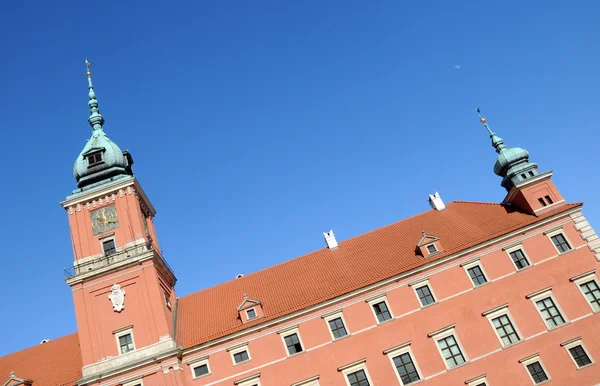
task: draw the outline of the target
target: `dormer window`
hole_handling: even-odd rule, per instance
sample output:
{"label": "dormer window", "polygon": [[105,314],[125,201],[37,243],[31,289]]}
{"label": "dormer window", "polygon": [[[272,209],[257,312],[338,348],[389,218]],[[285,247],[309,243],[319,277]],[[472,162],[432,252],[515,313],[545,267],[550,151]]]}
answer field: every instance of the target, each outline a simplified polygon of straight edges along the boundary
{"label": "dormer window", "polygon": [[437,254],[443,251],[443,249],[440,243],[440,237],[429,234],[422,230],[422,236],[417,244],[416,249],[416,253],[424,257],[427,257],[431,255]]}
{"label": "dormer window", "polygon": [[437,249],[435,245],[433,244],[429,244],[431,245],[427,245],[427,250],[429,253],[430,254],[437,252]]}
{"label": "dormer window", "polygon": [[246,312],[248,320],[251,319],[256,318],[257,315],[255,309],[253,308],[246,310]]}
{"label": "dormer window", "polygon": [[246,323],[252,321],[255,319],[264,317],[264,313],[261,302],[257,300],[249,298],[245,293],[244,298],[240,305],[237,307],[238,315],[242,323]]}
{"label": "dormer window", "polygon": [[97,165],[103,162],[102,151],[98,151],[87,155],[88,167],[92,167]]}

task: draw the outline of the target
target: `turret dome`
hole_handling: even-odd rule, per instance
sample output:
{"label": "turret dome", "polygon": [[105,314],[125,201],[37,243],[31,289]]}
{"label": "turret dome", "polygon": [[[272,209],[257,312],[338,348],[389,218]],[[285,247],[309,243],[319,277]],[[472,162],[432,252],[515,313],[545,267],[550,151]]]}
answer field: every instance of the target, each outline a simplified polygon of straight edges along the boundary
{"label": "turret dome", "polygon": [[110,181],[127,176],[132,176],[133,174],[131,167],[133,163],[132,157],[127,151],[122,152],[118,145],[109,139],[103,129],[104,119],[100,113],[98,107],[98,101],[94,92],[89,68],[92,64],[86,61],[88,65],[88,69],[87,73],[89,86],[89,104],[91,114],[88,121],[93,130],[92,135],[79,155],[76,160],[73,169],[73,173],[77,183],[77,187],[83,190],[97,185],[103,182]]}

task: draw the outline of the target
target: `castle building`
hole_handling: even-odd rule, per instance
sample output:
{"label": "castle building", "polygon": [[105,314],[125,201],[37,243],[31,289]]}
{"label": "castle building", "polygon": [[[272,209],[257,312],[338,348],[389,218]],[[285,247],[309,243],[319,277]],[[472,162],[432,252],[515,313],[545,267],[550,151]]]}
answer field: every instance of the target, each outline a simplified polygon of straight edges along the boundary
{"label": "castle building", "polygon": [[590,385],[600,383],[600,369],[594,360],[600,359],[600,284],[596,272],[600,259],[600,240],[582,214],[582,204],[567,202],[552,181],[552,171],[540,171],[525,149],[508,147],[481,117],[498,157],[493,168],[507,194],[502,203],[456,201],[445,204],[438,193],[429,196],[431,210],[347,240],[337,241],[333,231],[324,233],[325,248],[268,268],[180,298],[175,295],[176,276],[161,254],[154,223],[155,209],[132,170],[133,157],[108,138],[88,68],[91,137],[76,159],[73,171],[78,186],[61,204],[70,225],[75,262],[65,282],[71,286],[78,332],[0,358],[0,385],[178,386],[185,385],[226,386],[335,386],[454,385],[481,386],[557,384],[562,385]]}

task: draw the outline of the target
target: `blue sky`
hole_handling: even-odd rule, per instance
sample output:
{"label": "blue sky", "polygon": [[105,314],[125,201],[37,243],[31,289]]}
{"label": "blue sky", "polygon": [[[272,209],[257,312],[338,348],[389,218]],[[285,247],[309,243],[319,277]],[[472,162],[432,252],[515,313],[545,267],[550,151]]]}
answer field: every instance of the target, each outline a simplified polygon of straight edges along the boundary
{"label": "blue sky", "polygon": [[134,171],[159,213],[155,218],[164,254],[178,277],[177,294],[181,296],[324,247],[322,232],[333,228],[340,241],[429,209],[426,194],[439,191],[445,201],[460,200],[500,202],[506,193],[491,170],[496,156],[474,110],[479,105],[491,126],[510,146],[525,147],[542,171],[553,170],[555,183],[569,202],[586,201],[584,212],[593,225],[600,225],[600,206],[597,199],[597,116],[600,58],[598,52],[600,3],[589,1],[576,4],[556,1],[457,2],[335,1],[273,2],[143,1],[111,2],[4,2],[0,11],[0,115],[3,224],[0,239],[3,249],[1,264],[5,277],[5,316],[0,319],[0,356],[76,330],[70,289],[63,279],[63,267],[73,264],[66,212],[58,204],[76,187],[71,166],[90,135],[84,57],[94,61],[94,83],[108,136],[135,157]]}

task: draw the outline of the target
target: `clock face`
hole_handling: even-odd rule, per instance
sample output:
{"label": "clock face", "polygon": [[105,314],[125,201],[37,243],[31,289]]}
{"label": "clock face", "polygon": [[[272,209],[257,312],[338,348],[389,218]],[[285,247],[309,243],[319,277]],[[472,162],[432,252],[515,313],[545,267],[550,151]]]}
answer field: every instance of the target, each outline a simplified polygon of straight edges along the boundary
{"label": "clock face", "polygon": [[94,235],[105,232],[109,230],[114,229],[118,227],[118,221],[116,209],[115,205],[112,205],[96,210],[91,213],[91,218]]}

